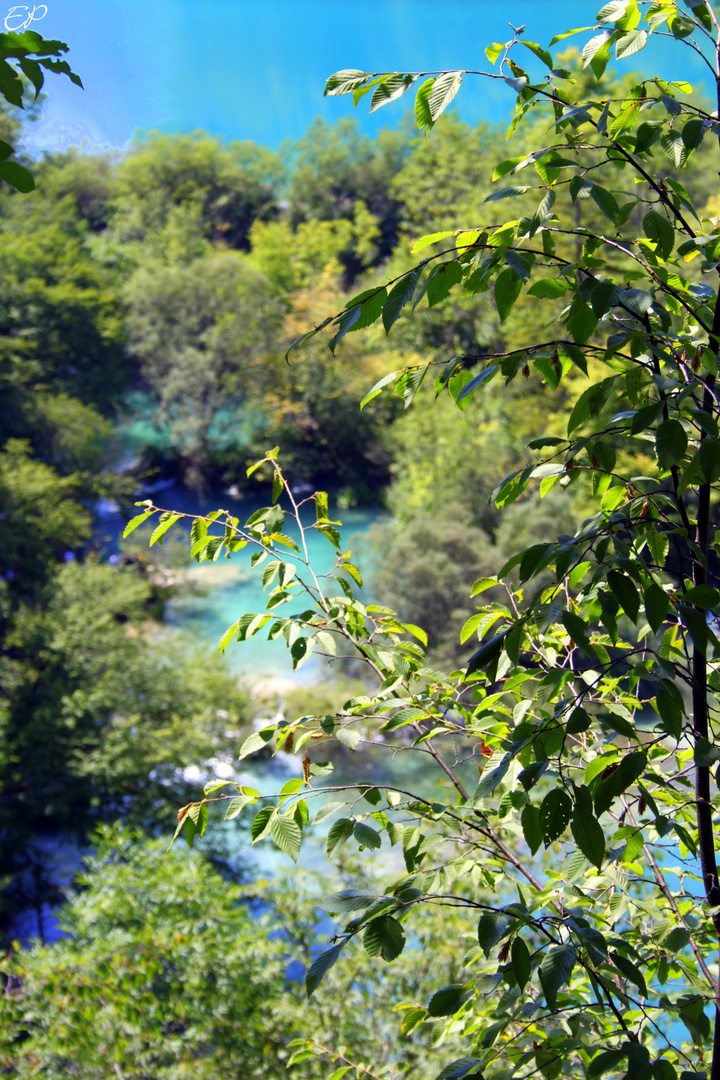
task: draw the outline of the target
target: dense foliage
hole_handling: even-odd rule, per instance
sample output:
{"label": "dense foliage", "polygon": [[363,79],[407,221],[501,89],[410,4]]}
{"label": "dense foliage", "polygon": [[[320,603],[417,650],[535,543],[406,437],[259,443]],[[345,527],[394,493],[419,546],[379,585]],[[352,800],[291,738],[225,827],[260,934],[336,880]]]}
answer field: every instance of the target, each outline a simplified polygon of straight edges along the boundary
{"label": "dense foliage", "polygon": [[[514,381],[535,373],[545,398],[557,395],[515,465],[491,493],[498,511],[518,502],[533,483],[542,495],[566,492],[585,515],[577,527],[514,549],[504,565],[474,582],[478,607],[461,634],[480,641],[466,664],[447,674],[427,664],[425,631],[387,608],[358,598],[359,578],[321,491],[313,494],[315,521],[307,521],[273,449],[252,468],[273,477],[273,503],[241,522],[226,511],[192,517],[191,552],[199,561],[247,549],[268,593],[267,610],[245,613],[225,632],[220,650],[263,631],[286,640],[295,669],[313,652],[355,655],[374,685],[332,715],[280,717],[244,741],[241,759],[269,746],[303,752],[302,773],[271,797],[225,780],[207,784],[204,797],[182,808],[177,829],[192,844],[218,805],[231,819],[252,806],[252,841],[268,838],[297,861],[307,825],[335,817],[327,835],[328,855],[347,844],[363,853],[399,845],[405,863],[385,890],[349,887],[324,897],[323,908],[340,919],[334,943],[306,969],[305,988],[311,997],[337,962],[361,942],[367,955],[390,963],[405,953],[428,908],[465,909],[477,917],[477,945],[466,957],[467,973],[407,1009],[406,1034],[444,1017],[447,1035],[463,1032],[464,1054],[445,1064],[441,1077],[575,1076],[720,1077],[720,1005],[716,959],[720,932],[715,776],[720,657],[714,513],[720,469],[716,380],[720,342],[718,217],[706,213],[678,174],[720,134],[718,119],[684,84],[646,77],[613,87],[602,80],[610,58],[634,56],[658,32],[703,55],[720,94],[720,25],[711,4],[616,0],[604,6],[582,60],[593,76],[579,77],[517,29],[511,41],[486,48],[487,59],[518,98],[509,134],[525,124],[531,143],[494,169],[495,188],[464,228],[447,227],[415,241],[420,263],[398,262],[388,284],[374,283],[296,340],[297,347],[329,328],[333,354],[347,334],[381,321],[387,334],[410,303],[434,305],[461,288],[465,297],[491,295],[499,321],[492,347],[405,365],[383,377],[364,398],[364,406],[392,383],[409,404],[426,376],[461,409],[504,379],[512,400]],[[371,95],[374,110],[416,87],[415,116],[428,133],[457,95],[466,72],[388,74],[344,70],[328,79],[326,94]],[[438,775],[434,793],[376,774],[333,783],[331,755],[334,744],[431,759]],[[308,559],[307,535],[319,531],[337,551],[334,570],[320,578]],[[127,530],[151,520],[158,540],[182,517],[147,501]],[[498,221],[493,203],[518,199],[516,218]],[[520,65],[523,47],[547,70],[542,77]],[[536,313],[529,323],[517,317],[521,295]],[[294,1060],[317,1051],[309,1038]]]}
{"label": "dense foliage", "polygon": [[[302,1074],[520,1077],[617,1074],[662,1080],[720,1072],[712,1040],[712,1002],[717,999],[717,879],[714,850],[717,587],[714,539],[717,482],[716,117],[687,85],[607,72],[609,57],[630,58],[656,33],[702,51],[718,33],[709,3],[607,3],[583,52],[554,56],[522,36],[488,47],[489,75],[517,93],[511,160],[492,127],[468,128],[448,109],[468,72],[416,75],[339,72],[326,92],[370,97],[374,111],[415,87],[419,137],[405,124],[370,141],[349,122],[316,126],[286,156],[197,134],[143,136],[122,159],[69,153],[39,162],[31,195],[0,191],[0,495],[0,830],[4,915],[50,892],[43,841],[121,816],[155,833],[180,807],[179,830],[216,860],[251,808],[250,837],[297,859],[309,822],[339,864],[340,881],[236,888],[195,855],[187,863],[128,833],[103,832],[64,919],[68,937],[12,955],[4,967],[2,1061],[11,1074],[104,1075],[259,1074]],[[243,525],[227,510],[192,520],[192,552],[200,562],[247,549],[269,595],[267,609],[240,616],[221,645],[264,631],[286,640],[296,670],[314,653],[363,682],[338,709],[337,691],[288,695],[283,712],[250,735],[251,706],[225,670],[162,626],[169,576],[159,565],[175,516],[148,500],[137,515],[153,538],[153,564],[132,548],[112,566],[98,557],[94,513],[101,499],[128,505],[144,479],[175,475],[201,492],[232,484],[273,498]],[[241,756],[284,751],[298,774],[271,797],[242,782],[194,795],[181,765],[206,762],[243,741]],[[370,596],[324,496],[292,494],[329,485],[340,506],[384,497],[394,516],[369,540]],[[338,555],[329,576],[316,574],[303,543],[315,529]],[[302,1007],[289,963],[303,961],[311,1008]],[[341,923],[325,942],[318,906]],[[229,824],[205,832],[219,808]]]}

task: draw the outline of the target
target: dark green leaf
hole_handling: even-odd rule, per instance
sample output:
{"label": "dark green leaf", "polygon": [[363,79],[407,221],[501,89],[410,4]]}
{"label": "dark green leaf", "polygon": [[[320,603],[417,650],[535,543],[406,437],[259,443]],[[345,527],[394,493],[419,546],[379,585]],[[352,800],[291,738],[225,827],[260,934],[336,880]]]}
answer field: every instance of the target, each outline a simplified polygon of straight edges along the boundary
{"label": "dark green leaf", "polygon": [[478,925],[478,940],[485,956],[489,957],[491,951],[504,936],[509,925],[509,919],[500,912],[492,911],[485,911],[480,917]]}
{"label": "dark green leaf", "polygon": [[329,855],[339,846],[345,843],[353,833],[354,824],[352,820],[346,818],[339,820],[333,824],[329,831],[326,844],[327,855]]}
{"label": "dark green leaf", "polygon": [[529,804],[522,810],[521,821],[525,841],[534,855],[542,845],[543,833],[540,816],[540,811],[538,807]]}
{"label": "dark green leaf", "polygon": [[306,993],[309,998],[320,984],[324,976],[336,962],[342,949],[344,941],[319,956],[313,963],[306,974],[305,981]]}
{"label": "dark green leaf", "polygon": [[651,210],[643,217],[643,229],[647,237],[657,245],[657,251],[663,259],[667,260],[673,251],[675,239],[673,227],[664,215],[655,210]]}
{"label": "dark green leaf", "polygon": [[531,975],[531,959],[529,951],[523,940],[518,936],[513,941],[511,949],[511,961],[513,973],[520,989],[523,990]]}
{"label": "dark green leaf", "polygon": [[643,775],[647,764],[647,758],[645,752],[635,751],[624,756],[616,769],[598,783],[594,801],[596,814],[599,816],[609,809],[614,799],[622,794]]}
{"label": "dark green leaf", "polygon": [[627,1058],[627,1050],[608,1050],[602,1052],[594,1057],[589,1064],[587,1071],[587,1080],[597,1080],[606,1073],[612,1071],[618,1071],[618,1065]]}
{"label": "dark green leaf", "polygon": [[637,623],[640,605],[640,598],[637,588],[631,578],[615,570],[610,570],[607,577],[608,585],[623,610],[633,622]]}
{"label": "dark green leaf", "polygon": [[389,294],[384,304],[382,313],[383,323],[387,334],[399,316],[402,309],[412,298],[418,281],[418,269],[414,269],[398,281]]}
{"label": "dark green leaf", "polygon": [[545,958],[540,968],[540,979],[548,1005],[551,1010],[555,1010],[558,991],[569,981],[576,959],[576,951],[573,945],[567,943],[562,945],[551,948]]}
{"label": "dark green leaf", "polygon": [[648,991],[644,976],[638,967],[625,957],[616,952],[609,954],[612,961],[621,973],[624,978],[632,982],[640,991],[643,997],[648,997]]}
{"label": "dark green leaf", "polygon": [[363,939],[363,945],[368,954],[372,956],[379,956],[389,963],[398,957],[404,948],[406,939],[400,922],[389,915],[384,915],[369,922],[364,932]]}
{"label": "dark green leaf", "polygon": [[329,913],[343,913],[367,908],[376,903],[379,898],[377,894],[370,894],[352,888],[324,896],[318,904]]}
{"label": "dark green leaf", "polygon": [[558,839],[564,832],[571,819],[573,804],[569,795],[561,788],[554,788],[545,797],[540,807],[540,825],[544,841],[546,846]]}
{"label": "dark green leaf", "polygon": [[571,824],[571,829],[575,840],[580,850],[590,863],[601,869],[605,856],[605,838],[601,826],[592,813],[582,807],[576,807]]}
{"label": "dark green leaf", "polygon": [[656,450],[659,462],[663,469],[668,469],[682,461],[687,449],[688,439],[682,424],[678,420],[670,418],[662,422],[656,430]]}
{"label": "dark green leaf", "polygon": [[495,302],[501,322],[505,322],[522,290],[522,280],[512,268],[506,267],[498,276],[495,282],[494,291]]}
{"label": "dark green leaf", "polygon": [[441,1017],[454,1015],[472,995],[472,991],[467,989],[464,984],[452,984],[435,993],[428,1004],[428,1014],[432,1017]]}
{"label": "dark green leaf", "polygon": [[356,822],[354,828],[354,836],[360,846],[369,849],[380,849],[382,842],[380,834],[370,826],[363,822]]}
{"label": "dark green leaf", "polygon": [[25,168],[16,162],[10,161],[4,161],[0,163],[0,179],[6,182],[22,193],[29,193],[35,189],[35,183],[32,174]]}
{"label": "dark green leaf", "polygon": [[669,599],[667,594],[660,586],[653,582],[644,591],[645,613],[647,621],[654,633],[657,633],[664,621],[669,608]]}

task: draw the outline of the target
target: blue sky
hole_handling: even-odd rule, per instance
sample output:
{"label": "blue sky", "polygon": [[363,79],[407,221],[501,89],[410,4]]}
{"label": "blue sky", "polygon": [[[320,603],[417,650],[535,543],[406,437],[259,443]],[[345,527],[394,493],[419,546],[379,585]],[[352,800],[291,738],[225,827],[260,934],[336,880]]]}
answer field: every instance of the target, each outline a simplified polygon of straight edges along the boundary
{"label": "blue sky", "polygon": [[[252,139],[273,147],[300,136],[317,115],[330,120],[353,112],[350,98],[323,99],[324,77],[345,66],[377,71],[485,67],[484,45],[508,38],[508,17],[517,25],[527,24],[526,37],[544,44],[558,30],[592,24],[600,0],[224,0],[47,0],[47,15],[33,26],[46,37],[59,37],[70,45],[69,61],[85,82],[84,92],[59,77],[50,76],[43,120],[34,126],[27,143],[38,149],[53,149],[87,140],[92,144],[123,147],[136,130],[186,131],[201,128],[232,138]],[[633,67],[700,84],[704,76],[689,50],[660,39],[635,58]],[[501,120],[509,113],[514,95],[502,85],[467,79],[457,103],[467,120]],[[369,118],[365,100],[356,112],[362,127],[370,133],[398,119],[397,105]],[[590,35],[575,38],[580,45]]]}

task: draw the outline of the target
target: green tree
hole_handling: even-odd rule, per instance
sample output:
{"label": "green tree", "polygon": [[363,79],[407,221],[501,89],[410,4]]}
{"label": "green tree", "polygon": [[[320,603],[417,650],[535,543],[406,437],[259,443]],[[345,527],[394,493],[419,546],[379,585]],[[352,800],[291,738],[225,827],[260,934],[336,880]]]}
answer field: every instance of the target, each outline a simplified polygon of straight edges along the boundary
{"label": "green tree", "polygon": [[[421,929],[422,948],[410,951],[399,961],[394,987],[371,988],[355,960],[341,962],[318,995],[312,1013],[305,1010],[301,985],[292,977],[290,965],[311,951],[317,934],[319,883],[313,875],[295,875],[293,880],[243,888],[224,879],[197,852],[189,859],[166,854],[166,845],[116,827],[99,829],[76,896],[59,914],[66,935],[48,947],[37,943],[0,962],[0,970],[8,981],[0,1005],[0,1051],[8,1076],[77,1076],[87,1080],[107,1077],[109,1069],[131,1079],[229,1076],[286,1078],[294,1037],[312,1034],[314,1047],[291,1072],[300,1079],[321,1080],[328,1075],[326,1053],[337,1055],[338,1065],[348,1058],[380,1062],[393,1072],[401,1067],[420,1077],[441,1060],[429,1030],[413,1045],[394,1036],[394,993],[398,986],[409,995],[420,981],[434,986],[461,973],[466,944],[460,940],[445,949],[441,968],[431,958],[451,924],[461,938],[460,920],[437,916]],[[278,935],[276,916],[282,917],[286,933]]]}
{"label": "green tree", "polygon": [[188,135],[167,135],[151,132],[135,140],[128,155],[117,168],[113,226],[125,239],[140,238],[164,226],[173,208],[194,203],[200,206],[203,226],[208,238],[235,248],[247,249],[249,232],[254,220],[269,220],[277,213],[277,189],[283,176],[279,158],[269,150],[250,142],[224,142],[201,131]]}
{"label": "green tree", "polygon": [[[170,631],[151,627],[148,609],[152,601],[152,582],[139,563],[125,569],[97,563],[71,561],[58,569],[35,562],[31,597],[34,602],[14,606],[4,624],[0,669],[0,844],[4,877],[0,897],[0,919],[34,897],[33,875],[21,872],[33,860],[32,839],[45,830],[60,830],[81,842],[95,820],[121,814],[150,828],[173,821],[176,803],[188,798],[192,789],[182,774],[182,762],[229,756],[235,731],[242,730],[250,712],[247,698],[218,658],[200,655]],[[42,504],[30,484],[44,467],[22,465],[13,472],[29,497],[35,495],[39,511],[57,543],[64,523],[44,492]],[[68,514],[76,509],[66,501]]]}
{"label": "green tree", "polygon": [[[602,8],[582,57],[599,84],[594,94],[577,100],[572,72],[517,30],[508,42],[488,45],[489,78],[503,81],[517,96],[510,134],[528,118],[544,116],[541,141],[495,168],[500,186],[485,201],[533,197],[534,210],[499,225],[494,205],[467,227],[423,238],[414,245],[421,261],[397,280],[357,295],[332,321],[334,349],[347,333],[381,318],[388,332],[410,301],[460,288],[473,295],[491,292],[502,324],[523,292],[537,301],[535,319],[473,371],[457,356],[437,366],[436,388],[460,404],[494,380],[510,382],[533,370],[560,396],[575,370],[586,380],[581,395],[571,395],[564,434],[536,432],[527,449],[533,460],[501,481],[492,496],[502,510],[537,483],[541,495],[573,486],[595,509],[575,532],[517,550],[497,573],[475,583],[473,593],[503,589],[504,599],[480,606],[465,629],[481,639],[466,668],[446,675],[426,665],[423,631],[377,605],[366,607],[355,597],[357,578],[321,492],[315,494],[316,522],[305,525],[273,451],[257,466],[274,474],[274,502],[241,525],[227,515],[195,519],[192,551],[198,559],[249,547],[269,594],[266,611],[243,614],[225,633],[220,648],[267,628],[271,636],[285,635],[295,668],[313,651],[356,653],[375,680],[376,692],[350,699],[335,716],[284,718],[249,736],[241,757],[271,745],[306,750],[303,774],[255,808],[252,831],[297,858],[307,823],[332,741],[394,754],[416,752],[434,761],[439,781],[433,797],[398,783],[329,784],[339,804],[327,841],[330,854],[346,843],[367,850],[400,844],[405,868],[385,891],[341,892],[325,903],[342,917],[334,943],[305,974],[308,995],[359,937],[369,957],[397,958],[426,906],[460,907],[476,914],[478,945],[467,976],[426,997],[417,1024],[446,1018],[446,1033],[464,1030],[465,1054],[446,1065],[441,1077],[577,1076],[720,1077],[720,992],[715,962],[720,931],[716,803],[720,588],[717,574],[714,515],[720,469],[716,383],[720,338],[717,221],[702,218],[678,175],[704,140],[718,136],[718,122],[685,84],[642,77],[620,96],[607,95],[601,78],[610,59],[633,56],[658,32],[700,53],[717,87],[720,23],[710,2],[613,0]],[[374,109],[416,87],[415,114],[423,131],[435,127],[469,73],[383,74],[345,70],[328,79],[326,94],[371,93]],[[302,540],[308,526],[337,546],[336,571],[321,579],[313,575]],[[207,811],[235,796],[209,792],[185,810],[179,825],[191,840]],[[388,377],[410,401],[425,373],[414,364]],[[288,553],[284,513],[294,517],[302,541]],[[472,895],[473,874],[487,888],[489,900]],[[456,249],[432,249],[453,237]],[[161,512],[149,503],[140,520]]]}
{"label": "green tree", "polygon": [[[290,181],[288,190],[291,223],[295,226],[304,221],[321,220],[354,219],[356,202],[361,201],[379,223],[378,259],[384,259],[392,252],[397,240],[402,212],[402,202],[393,186],[408,150],[409,138],[401,131],[381,130],[375,140],[359,133],[353,119],[344,118],[332,126],[318,119],[291,149],[289,160]],[[351,250],[346,253],[346,265],[350,281],[360,272],[361,264]]]}
{"label": "green tree", "polygon": [[126,288],[129,307],[127,322],[131,352],[138,358],[145,379],[156,396],[159,408],[158,421],[167,427],[169,441],[185,465],[188,482],[197,488],[202,488],[215,444],[223,442],[229,432],[237,439],[237,408],[263,392],[263,367],[279,323],[280,313],[267,280],[235,253],[220,252],[185,265],[162,267],[152,264],[137,271]]}

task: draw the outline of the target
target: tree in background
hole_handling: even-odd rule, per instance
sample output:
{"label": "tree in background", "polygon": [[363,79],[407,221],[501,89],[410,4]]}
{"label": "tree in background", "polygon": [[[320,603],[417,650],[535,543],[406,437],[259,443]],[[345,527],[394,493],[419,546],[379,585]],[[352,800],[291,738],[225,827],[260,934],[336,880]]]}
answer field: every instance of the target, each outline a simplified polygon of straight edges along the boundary
{"label": "tree in background", "polygon": [[[572,488],[592,510],[577,529],[517,550],[499,571],[474,583],[475,597],[492,590],[463,631],[480,639],[465,668],[447,674],[426,665],[424,631],[379,605],[366,606],[355,596],[359,579],[321,492],[315,493],[316,523],[306,524],[273,450],[255,467],[273,476],[273,502],[241,525],[227,513],[193,519],[192,553],[199,560],[249,548],[269,593],[266,610],[242,614],[221,640],[221,649],[261,631],[286,638],[295,669],[315,650],[333,656],[354,652],[376,684],[373,692],[350,699],[335,715],[279,719],[247,738],[240,757],[271,747],[305,753],[301,774],[271,797],[210,783],[203,798],[183,808],[177,829],[191,842],[226,801],[229,817],[253,806],[252,840],[266,836],[296,860],[317,794],[334,796],[313,818],[336,817],[326,837],[329,855],[347,844],[361,852],[399,845],[405,866],[386,889],[349,887],[322,900],[341,919],[333,943],[306,970],[308,996],[361,939],[366,955],[391,963],[404,953],[425,909],[465,909],[477,919],[477,942],[466,955],[464,975],[407,1007],[406,1033],[443,1021],[447,1037],[462,1032],[464,1055],[446,1063],[442,1079],[621,1075],[629,1079],[720,1078],[720,994],[717,963],[720,901],[716,849],[719,606],[714,517],[720,468],[716,382],[720,337],[718,220],[705,217],[678,176],[701,145],[720,134],[718,119],[685,84],[650,77],[609,95],[602,80],[610,57],[631,57],[659,32],[700,53],[720,93],[720,23],[707,0],[651,3],[616,0],[602,7],[582,61],[593,73],[591,90],[518,28],[509,42],[488,45],[489,78],[503,80],[518,97],[510,131],[537,117],[534,146],[498,165],[483,217],[417,240],[418,265],[351,298],[341,312],[301,336],[300,345],[332,323],[332,344],[380,319],[388,332],[407,305],[451,293],[490,294],[503,325],[522,295],[532,297],[534,316],[491,353],[411,365],[390,373],[366,395],[366,402],[391,383],[410,402],[427,375],[459,405],[491,385],[535,374],[562,404],[565,430],[535,431],[524,462],[497,485],[493,502],[503,511],[536,482],[542,496]],[[380,74],[347,69],[329,78],[326,93],[365,95],[377,109],[414,87],[417,124],[429,132],[459,92],[466,72]],[[420,754],[437,766],[434,792],[378,778],[333,783],[327,758],[335,740],[350,748],[371,745],[375,754]],[[308,562],[305,530],[317,529],[337,550],[335,570],[319,579]],[[146,502],[128,530],[151,519],[160,537],[180,518]],[[298,1049],[297,1063],[326,1051],[311,1034]],[[503,223],[493,203],[518,198],[519,215]],[[287,538],[286,513],[300,533],[299,545]]]}
{"label": "tree in background", "polygon": [[[223,879],[198,853],[188,860],[167,855],[164,842],[142,840],[128,830],[102,828],[94,837],[95,849],[80,880],[81,890],[60,914],[66,936],[51,945],[23,949],[0,964],[7,983],[0,1004],[0,1053],[9,1076],[64,1075],[69,1071],[88,1080],[107,1077],[109,1068],[129,1080],[150,1076],[215,1078],[219,1076],[286,1078],[291,1039],[310,1031],[340,1059],[387,1062],[394,1069],[401,1054],[404,1067],[419,1077],[440,1060],[429,1029],[418,1045],[399,1048],[392,1034],[394,995],[399,986],[407,994],[420,982],[438,985],[461,972],[462,946],[444,942],[449,924],[444,913],[421,929],[423,949],[408,952],[399,964],[394,987],[372,988],[356,961],[341,962],[318,997],[315,1015],[307,1016],[301,985],[288,968],[299,950],[311,949],[317,930],[319,884],[314,874],[244,888]],[[322,1080],[328,1075],[325,1061],[311,1054],[291,1072],[302,1080]],[[443,941],[443,965],[432,960],[432,951]],[[367,874],[353,867],[356,881],[368,880]],[[450,917],[450,925],[461,935],[460,920]],[[276,929],[279,914],[286,929],[280,936]]]}

